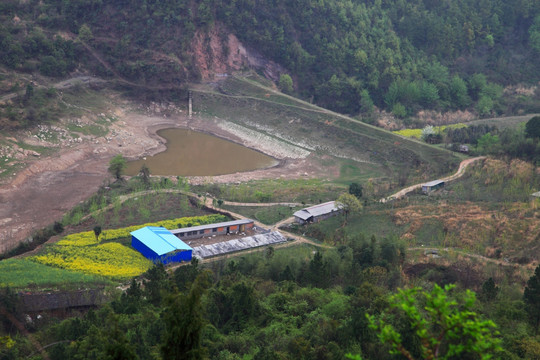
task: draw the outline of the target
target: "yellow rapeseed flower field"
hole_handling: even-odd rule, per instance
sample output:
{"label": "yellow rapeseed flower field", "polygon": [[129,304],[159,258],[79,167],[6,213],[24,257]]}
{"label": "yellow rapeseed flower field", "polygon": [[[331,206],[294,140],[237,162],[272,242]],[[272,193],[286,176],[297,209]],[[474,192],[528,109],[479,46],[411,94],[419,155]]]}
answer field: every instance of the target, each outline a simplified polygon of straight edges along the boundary
{"label": "yellow rapeseed flower field", "polygon": [[[421,139],[423,129],[405,129],[401,130],[392,132],[394,133],[403,136],[411,138],[415,137],[413,138]],[[467,125],[462,123],[461,123],[456,124],[439,126],[434,126],[433,128],[436,133],[441,132],[448,128],[456,129],[459,128],[467,127]]]}
{"label": "yellow rapeseed flower field", "polygon": [[69,270],[79,271],[84,273],[122,279],[137,276],[147,271],[153,264],[136,250],[118,243],[113,242],[101,243],[104,239],[108,241],[129,237],[131,232],[145,226],[160,226],[170,229],[227,221],[227,217],[217,214],[212,215],[180,218],[116,229],[104,230],[97,241],[93,231],[89,231],[68,235],[56,244],[47,247],[44,253],[28,258],[34,262]]}
{"label": "yellow rapeseed flower field", "polygon": [[79,271],[84,273],[116,278],[127,278],[137,276],[145,272],[152,266],[152,262],[147,259],[138,252],[118,243],[107,243],[94,246],[55,246],[49,247],[46,253],[29,258],[31,260],[43,264],[71,270]]}
{"label": "yellow rapeseed flower field", "polygon": [[142,224],[116,229],[103,230],[99,238],[98,242],[93,231],[89,231],[72,234],[66,236],[56,244],[63,246],[69,245],[72,246],[85,246],[94,245],[101,241],[107,240],[108,241],[129,237],[131,232],[145,226],[161,226],[170,230],[178,228],[186,227],[190,224],[194,226],[209,224],[219,222],[226,221],[227,219],[224,215],[214,214],[205,216],[187,217],[165,220],[158,222]]}

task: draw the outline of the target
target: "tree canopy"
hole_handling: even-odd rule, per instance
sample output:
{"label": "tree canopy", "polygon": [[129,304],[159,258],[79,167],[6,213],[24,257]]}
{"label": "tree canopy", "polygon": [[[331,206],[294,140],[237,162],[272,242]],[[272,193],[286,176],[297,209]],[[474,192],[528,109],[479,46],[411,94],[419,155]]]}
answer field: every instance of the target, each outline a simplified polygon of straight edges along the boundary
{"label": "tree canopy", "polygon": [[118,154],[111,159],[109,163],[108,171],[118,180],[120,180],[121,179],[125,169],[127,165],[127,163],[124,157],[120,154]]}
{"label": "tree canopy", "polygon": [[448,359],[465,356],[467,354],[475,354],[484,360],[493,358],[495,352],[501,350],[500,340],[497,336],[496,325],[490,320],[483,320],[473,311],[476,298],[473,292],[467,291],[461,302],[451,297],[451,293],[456,285],[447,285],[443,288],[434,283],[432,291],[421,290],[421,288],[401,289],[390,298],[390,308],[399,310],[419,341],[419,353],[415,348],[414,343],[407,343],[404,339],[409,337],[401,332],[383,316],[367,315],[370,323],[370,327],[378,331],[378,337],[381,342],[390,344],[392,354],[400,354],[409,360],[418,359]]}
{"label": "tree canopy", "polygon": [[540,138],[540,116],[534,116],[526,123],[525,130],[526,136],[532,138]]}
{"label": "tree canopy", "polygon": [[523,298],[526,305],[526,310],[529,316],[529,322],[534,329],[537,334],[540,324],[540,264],[535,270],[534,275],[531,276],[527,282],[527,286],[525,288]]}

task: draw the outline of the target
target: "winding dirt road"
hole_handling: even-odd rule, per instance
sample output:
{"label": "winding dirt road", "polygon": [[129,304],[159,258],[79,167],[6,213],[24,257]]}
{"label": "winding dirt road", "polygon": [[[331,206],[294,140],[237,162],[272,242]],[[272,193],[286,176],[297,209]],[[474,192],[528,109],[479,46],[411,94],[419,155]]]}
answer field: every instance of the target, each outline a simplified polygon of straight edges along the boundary
{"label": "winding dirt road", "polygon": [[[464,175],[466,168],[471,164],[476,161],[485,159],[485,156],[481,156],[477,157],[464,160],[461,162],[457,172],[450,176],[439,179],[445,182],[448,182],[459,178]],[[394,194],[380,200],[380,202],[384,203],[388,201],[395,200],[403,197],[407,194],[422,187],[425,182],[410,186],[399,191]]]}

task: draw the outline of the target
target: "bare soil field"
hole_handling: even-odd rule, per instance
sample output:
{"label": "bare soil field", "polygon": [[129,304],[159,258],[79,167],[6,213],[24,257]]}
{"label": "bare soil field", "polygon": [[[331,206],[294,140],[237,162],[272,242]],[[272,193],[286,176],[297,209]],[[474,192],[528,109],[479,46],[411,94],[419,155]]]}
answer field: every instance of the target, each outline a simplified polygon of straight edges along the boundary
{"label": "bare soil field", "polygon": [[[83,141],[67,146],[59,146],[53,155],[45,157],[28,157],[24,159],[24,169],[5,179],[0,186],[0,252],[9,250],[29,237],[34,231],[61,219],[64,214],[74,206],[92,195],[98,188],[112,179],[107,172],[108,163],[113,156],[120,154],[129,159],[133,159],[157,153],[165,149],[164,140],[156,135],[156,131],[163,128],[184,127],[206,132],[250,147],[275,157],[281,162],[275,167],[250,172],[212,177],[198,177],[190,179],[193,183],[210,182],[238,182],[269,178],[327,177],[338,173],[338,168],[330,172],[322,166],[315,155],[311,154],[303,157],[289,158],[285,156],[277,157],[275,151],[269,151],[269,148],[280,148],[279,140],[272,144],[265,143],[260,146],[255,142],[234,134],[218,118],[208,119],[195,116],[191,119],[180,112],[165,114],[154,107],[134,110],[130,105],[110,108],[117,120],[109,125],[108,134],[104,136],[86,136]],[[37,140],[22,132],[14,136],[20,141],[35,144]]]}

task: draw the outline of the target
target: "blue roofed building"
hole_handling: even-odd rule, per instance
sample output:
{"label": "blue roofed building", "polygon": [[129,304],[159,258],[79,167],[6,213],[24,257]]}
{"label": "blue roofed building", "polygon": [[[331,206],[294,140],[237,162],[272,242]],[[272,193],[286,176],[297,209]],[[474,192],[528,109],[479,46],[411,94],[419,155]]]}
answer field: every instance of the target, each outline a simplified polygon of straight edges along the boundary
{"label": "blue roofed building", "polygon": [[147,226],[132,232],[131,231],[132,239],[131,245],[145,257],[155,262],[159,262],[166,264],[173,262],[191,261],[193,249],[173,234],[168,230],[162,227],[153,227]]}

